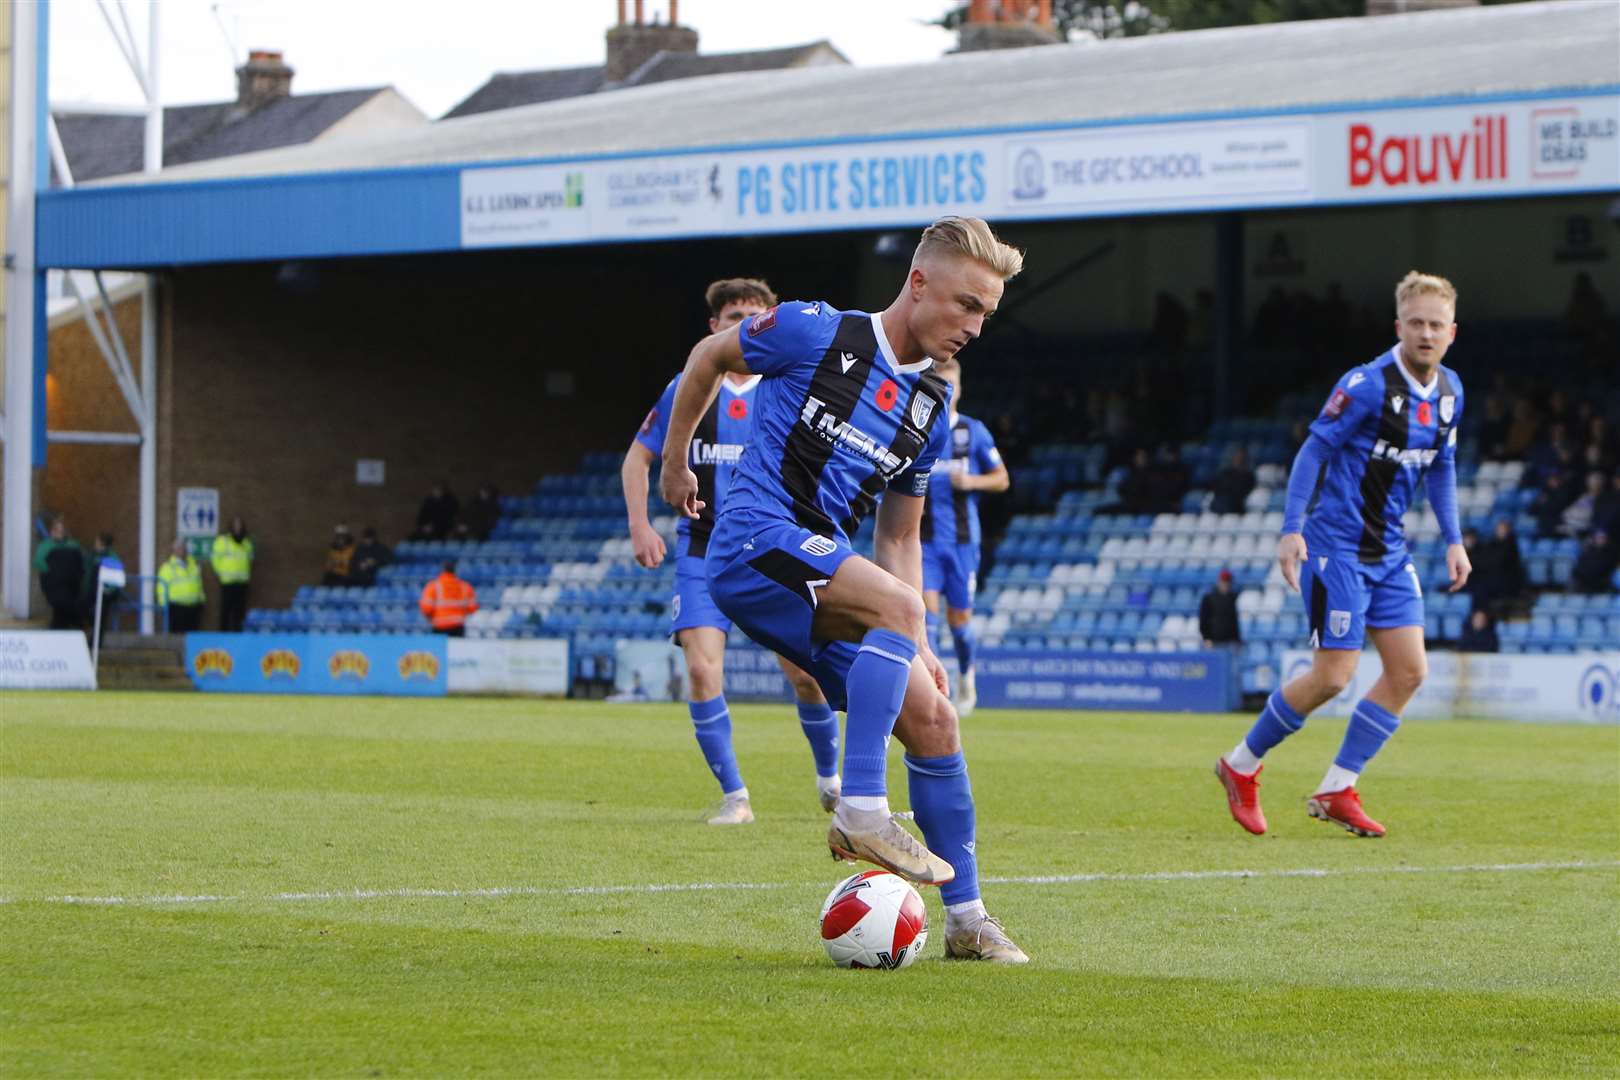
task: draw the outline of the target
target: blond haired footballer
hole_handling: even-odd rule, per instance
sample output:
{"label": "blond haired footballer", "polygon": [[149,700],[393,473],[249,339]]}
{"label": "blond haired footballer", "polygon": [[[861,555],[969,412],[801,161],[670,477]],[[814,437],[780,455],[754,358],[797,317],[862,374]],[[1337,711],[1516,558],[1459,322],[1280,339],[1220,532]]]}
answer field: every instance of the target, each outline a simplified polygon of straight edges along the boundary
{"label": "blond haired footballer", "polygon": [[1277,557],[1284,577],[1306,603],[1314,658],[1311,669],[1273,693],[1248,735],[1214,766],[1234,819],[1252,834],[1263,834],[1268,827],[1257,796],[1262,757],[1348,686],[1368,638],[1378,651],[1384,672],[1354,708],[1342,745],[1317,790],[1305,801],[1308,814],[1362,837],[1383,837],[1386,828],[1364,812],[1356,785],[1367,764],[1399,726],[1401,713],[1427,675],[1422,586],[1403,532],[1402,518],[1423,481],[1447,546],[1446,565],[1453,593],[1464,586],[1472,569],[1461,540],[1457,508],[1455,458],[1464,391],[1457,373],[1441,363],[1456,335],[1456,289],[1444,278],[1412,271],[1395,289],[1397,344],[1385,354],[1344,374],[1330,395],[1293,464]]}

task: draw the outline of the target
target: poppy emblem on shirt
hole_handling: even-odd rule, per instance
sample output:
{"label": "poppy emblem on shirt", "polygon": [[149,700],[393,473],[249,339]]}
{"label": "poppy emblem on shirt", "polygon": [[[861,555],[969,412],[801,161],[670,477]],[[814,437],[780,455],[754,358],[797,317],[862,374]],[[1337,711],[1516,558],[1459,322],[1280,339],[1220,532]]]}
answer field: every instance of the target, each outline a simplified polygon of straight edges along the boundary
{"label": "poppy emblem on shirt", "polygon": [[885,379],[875,391],[875,402],[878,408],[884,412],[890,412],[898,400],[899,387],[893,380]]}
{"label": "poppy emblem on shirt", "polygon": [[740,397],[732,399],[727,408],[727,413],[730,418],[734,420],[742,420],[747,418],[748,414],[748,406],[746,400]]}
{"label": "poppy emblem on shirt", "polygon": [[1422,425],[1426,426],[1432,424],[1432,409],[1430,403],[1425,401],[1419,404],[1417,412],[1418,422]]}

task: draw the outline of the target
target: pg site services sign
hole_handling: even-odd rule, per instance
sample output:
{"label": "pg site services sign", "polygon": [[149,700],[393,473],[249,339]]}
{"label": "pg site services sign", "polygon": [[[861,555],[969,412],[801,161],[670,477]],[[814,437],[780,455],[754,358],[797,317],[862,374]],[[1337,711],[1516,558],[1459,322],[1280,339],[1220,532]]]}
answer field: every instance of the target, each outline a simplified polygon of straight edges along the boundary
{"label": "pg site services sign", "polygon": [[445,637],[438,635],[191,634],[186,636],[186,663],[189,676],[198,690],[219,692],[363,695],[442,696],[447,693],[449,668]]}
{"label": "pg site services sign", "polygon": [[991,219],[1061,219],[1115,214],[1319,205],[1611,190],[1620,187],[1620,95],[1605,93],[1503,101],[1250,115],[1190,122],[1114,121],[1059,128],[763,147],[463,169],[459,178],[461,246],[507,246],[916,226],[950,213]]}

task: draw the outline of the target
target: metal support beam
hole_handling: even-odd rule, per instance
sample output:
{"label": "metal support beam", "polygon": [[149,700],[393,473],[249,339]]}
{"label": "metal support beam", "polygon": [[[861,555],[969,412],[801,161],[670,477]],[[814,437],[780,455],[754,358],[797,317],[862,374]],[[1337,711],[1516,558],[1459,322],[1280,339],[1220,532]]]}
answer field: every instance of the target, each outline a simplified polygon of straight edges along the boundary
{"label": "metal support beam", "polygon": [[[141,355],[141,385],[144,414],[139,423],[144,436],[141,444],[139,462],[139,574],[146,578],[155,578],[158,564],[157,539],[157,404],[158,378],[157,308],[159,292],[157,277],[147,274],[142,292]],[[160,96],[160,0],[151,0],[148,6],[148,27],[147,76],[145,80],[147,110],[143,163],[146,173],[161,171],[163,160],[163,113]],[[155,633],[154,609],[146,606],[141,613],[141,633]]]}
{"label": "metal support beam", "polygon": [[11,4],[7,16],[11,18],[11,139],[7,212],[5,371],[5,438],[3,511],[0,515],[0,603],[16,617],[27,618],[30,607],[30,567],[35,445],[42,433],[35,430],[41,337],[47,329],[40,316],[43,297],[35,295],[43,284],[36,270],[34,206],[36,189],[49,182],[46,147],[48,0],[32,4]]}
{"label": "metal support beam", "polygon": [[62,431],[52,430],[47,433],[48,440],[53,443],[88,445],[139,445],[143,442],[141,435],[137,433],[73,431]]}

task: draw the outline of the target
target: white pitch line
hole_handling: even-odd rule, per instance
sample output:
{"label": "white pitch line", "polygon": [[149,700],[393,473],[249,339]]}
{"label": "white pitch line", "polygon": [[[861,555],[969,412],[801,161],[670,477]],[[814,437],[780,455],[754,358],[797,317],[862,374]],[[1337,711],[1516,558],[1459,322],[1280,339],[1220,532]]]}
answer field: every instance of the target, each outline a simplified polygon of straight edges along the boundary
{"label": "white pitch line", "polygon": [[[60,895],[38,898],[0,897],[0,905],[22,902],[93,906],[146,906],[353,901],[385,899],[483,899],[542,896],[577,896],[781,890],[823,888],[826,882],[702,882],[559,887],[519,886],[476,888],[410,888],[285,892],[262,895],[179,894],[132,897]],[[1145,873],[1098,873],[982,878],[984,884],[1041,886],[1098,883],[1146,883],[1235,879],[1296,878],[1312,879],[1364,875],[1405,874],[1524,873],[1570,870],[1620,870],[1620,860],[1594,862],[1580,861],[1458,865],[1442,867],[1405,866],[1263,870],[1168,871]]]}

